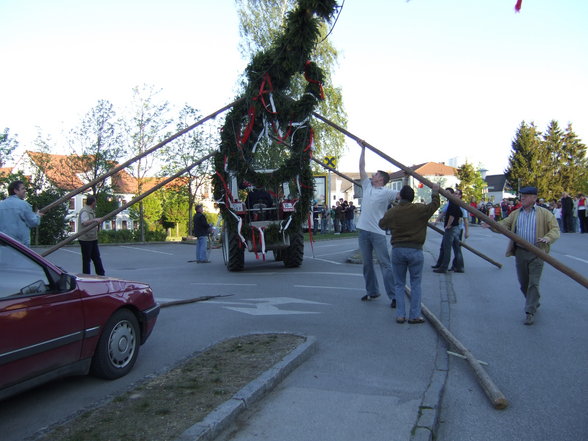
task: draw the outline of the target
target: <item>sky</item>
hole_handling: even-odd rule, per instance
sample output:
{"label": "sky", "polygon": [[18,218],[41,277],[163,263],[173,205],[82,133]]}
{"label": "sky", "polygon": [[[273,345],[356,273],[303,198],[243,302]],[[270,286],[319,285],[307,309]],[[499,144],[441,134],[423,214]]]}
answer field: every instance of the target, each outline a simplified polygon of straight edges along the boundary
{"label": "sky", "polygon": [[[571,122],[575,132],[586,145],[588,138],[588,3],[584,0],[523,0],[521,13],[514,13],[514,0],[346,0],[329,37],[339,53],[339,65],[334,75],[334,85],[341,87],[348,118],[348,130],[406,166],[433,161],[459,166],[466,160],[487,170],[489,174],[501,174],[507,166],[513,138],[522,121],[533,122],[543,132],[552,119],[565,128]],[[0,129],[9,128],[12,135],[17,134],[21,150],[30,149],[40,127],[43,136],[51,136],[57,144],[101,98],[111,101],[120,114],[129,106],[132,88],[147,83],[161,90],[161,96],[178,108],[188,103],[206,116],[234,100],[237,81],[247,62],[238,54],[239,30],[234,0],[0,0],[0,52],[3,66],[0,72]],[[338,168],[342,171],[356,171],[359,147],[351,140]],[[369,151],[366,157],[367,170],[397,169]]]}

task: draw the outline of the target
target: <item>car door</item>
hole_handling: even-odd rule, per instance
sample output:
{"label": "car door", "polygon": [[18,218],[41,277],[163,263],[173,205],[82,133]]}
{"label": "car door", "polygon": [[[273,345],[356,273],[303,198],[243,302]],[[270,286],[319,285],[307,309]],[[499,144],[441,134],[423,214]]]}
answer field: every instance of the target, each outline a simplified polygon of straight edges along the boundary
{"label": "car door", "polygon": [[0,389],[71,364],[79,360],[81,351],[84,326],[80,299],[76,289],[59,290],[48,267],[39,256],[35,256],[7,239],[0,237]]}

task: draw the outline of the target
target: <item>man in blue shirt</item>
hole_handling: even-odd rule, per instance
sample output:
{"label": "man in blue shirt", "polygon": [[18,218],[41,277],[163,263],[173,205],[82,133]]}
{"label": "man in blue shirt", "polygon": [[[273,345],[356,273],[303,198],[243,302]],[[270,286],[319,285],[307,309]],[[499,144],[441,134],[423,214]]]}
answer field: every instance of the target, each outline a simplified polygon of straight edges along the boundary
{"label": "man in blue shirt", "polygon": [[42,214],[33,212],[31,205],[24,200],[26,193],[26,187],[22,181],[13,181],[8,188],[9,197],[0,202],[0,231],[10,236],[30,248],[30,229],[39,226]]}

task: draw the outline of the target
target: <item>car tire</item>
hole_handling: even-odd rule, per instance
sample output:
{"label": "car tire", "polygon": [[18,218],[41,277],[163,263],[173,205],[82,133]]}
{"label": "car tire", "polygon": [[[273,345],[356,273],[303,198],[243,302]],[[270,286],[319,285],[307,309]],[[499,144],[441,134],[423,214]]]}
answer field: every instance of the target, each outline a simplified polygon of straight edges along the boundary
{"label": "car tire", "polygon": [[93,358],[91,368],[91,373],[98,377],[106,379],[114,379],[119,378],[127,374],[133,367],[138,356],[141,338],[139,325],[136,317],[130,310],[122,309],[112,315],[104,327]]}

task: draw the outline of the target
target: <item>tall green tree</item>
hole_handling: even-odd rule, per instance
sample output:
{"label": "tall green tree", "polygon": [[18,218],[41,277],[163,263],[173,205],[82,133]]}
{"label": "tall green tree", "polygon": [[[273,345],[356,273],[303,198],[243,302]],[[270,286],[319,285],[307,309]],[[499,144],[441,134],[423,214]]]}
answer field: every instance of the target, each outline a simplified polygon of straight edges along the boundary
{"label": "tall green tree", "polygon": [[[168,176],[172,175],[196,162],[211,152],[218,143],[210,133],[206,133],[202,128],[198,127],[173,141],[162,149],[162,174]],[[187,203],[185,207],[187,211],[182,218],[188,222],[185,226],[188,232],[192,232],[192,215],[194,208],[196,196],[201,188],[210,181],[210,175],[212,171],[212,161],[204,161],[203,163],[193,168],[184,175],[185,179],[180,178],[181,185],[174,185],[172,189],[184,196]],[[201,117],[198,110],[186,104],[180,111],[176,119],[176,131],[180,131],[191,125]],[[177,222],[170,217],[166,216],[168,221]]]}
{"label": "tall green tree", "polygon": [[552,198],[556,194],[560,194],[564,190],[561,173],[562,167],[566,161],[563,146],[563,142],[564,134],[557,121],[551,120],[542,137],[542,147],[547,157],[543,164],[543,171],[540,177],[545,177],[548,181],[548,188],[540,188],[540,194],[544,197]]}
{"label": "tall green tree", "polygon": [[[51,210],[43,216],[39,225],[31,231],[32,235],[31,242],[36,245],[53,245],[66,238],[68,229],[68,223],[67,219],[68,211],[68,203],[62,203]],[[35,211],[48,205],[65,194],[65,192],[52,187],[30,194],[27,199]]]}
{"label": "tall green tree", "polygon": [[[287,14],[296,6],[297,0],[235,0],[237,6],[240,23],[240,51],[244,59],[251,59],[260,52],[270,47],[283,31]],[[347,126],[347,116],[344,108],[341,88],[334,86],[332,79],[332,74],[337,65],[338,52],[327,38],[329,30],[326,24],[321,23],[319,42],[312,53],[312,59],[323,71],[324,76],[323,87],[326,99],[318,103],[318,112],[332,121],[343,127]],[[313,126],[315,130],[315,157],[321,157],[327,155],[340,158],[344,151],[345,136],[330,126],[319,121],[313,121]],[[293,79],[289,93],[293,97],[298,97],[302,95],[307,82],[300,72],[297,77]]]}
{"label": "tall green tree", "polygon": [[575,193],[582,190],[584,182],[588,179],[588,160],[586,157],[586,145],[582,143],[573,130],[571,122],[567,127],[562,138],[562,152],[560,160],[561,165],[558,176],[561,182],[562,190]]}
{"label": "tall green tree", "polygon": [[[145,85],[133,87],[129,122],[126,130],[130,140],[132,156],[136,156],[142,154],[161,140],[170,122],[168,117],[169,103],[160,98],[161,89],[156,89],[153,85]],[[137,160],[132,166],[132,175],[137,181],[137,194],[142,194],[144,187],[145,179],[154,166],[157,156],[152,154]],[[141,241],[145,240],[145,231],[143,210],[145,199],[139,201],[139,225]]]}
{"label": "tall green tree", "polygon": [[[143,203],[142,207],[138,207],[135,205],[131,206],[129,210],[131,219],[138,221],[141,215],[142,215],[148,231],[158,231],[162,229],[163,200],[162,191],[159,190],[145,197],[142,201]],[[144,236],[139,240],[145,241]]]}
{"label": "tall green tree", "polygon": [[173,224],[176,238],[177,237],[189,234],[190,230],[188,230],[190,214],[188,197],[185,193],[174,191],[169,189],[163,192],[163,211],[162,215],[164,224]]}
{"label": "tall green tree", "polygon": [[[106,173],[117,165],[118,160],[124,156],[125,150],[122,129],[122,122],[117,116],[112,103],[106,100],[99,100],[95,106],[85,115],[78,126],[70,131],[69,142],[72,153],[68,158],[71,167],[75,170],[88,182],[92,181]],[[95,197],[99,193],[111,194],[110,180],[104,180],[92,186],[92,193]]]}
{"label": "tall green tree", "polygon": [[462,191],[464,201],[469,201],[474,200],[478,201],[482,200],[483,195],[487,185],[482,176],[480,170],[475,168],[472,164],[466,161],[464,164],[457,169],[457,174],[460,181],[459,187]]}
{"label": "tall green tree", "polygon": [[516,190],[523,186],[530,185],[537,186],[541,195],[547,195],[550,184],[550,180],[546,173],[546,165],[551,163],[550,157],[542,143],[541,136],[533,123],[529,124],[523,121],[518,128],[511,145],[511,152],[508,166],[505,172],[506,177],[512,188]]}
{"label": "tall green tree", "polygon": [[9,160],[11,159],[13,151],[18,147],[18,142],[15,136],[11,136],[8,128],[4,128],[4,133],[0,133],[0,167],[4,167]]}

